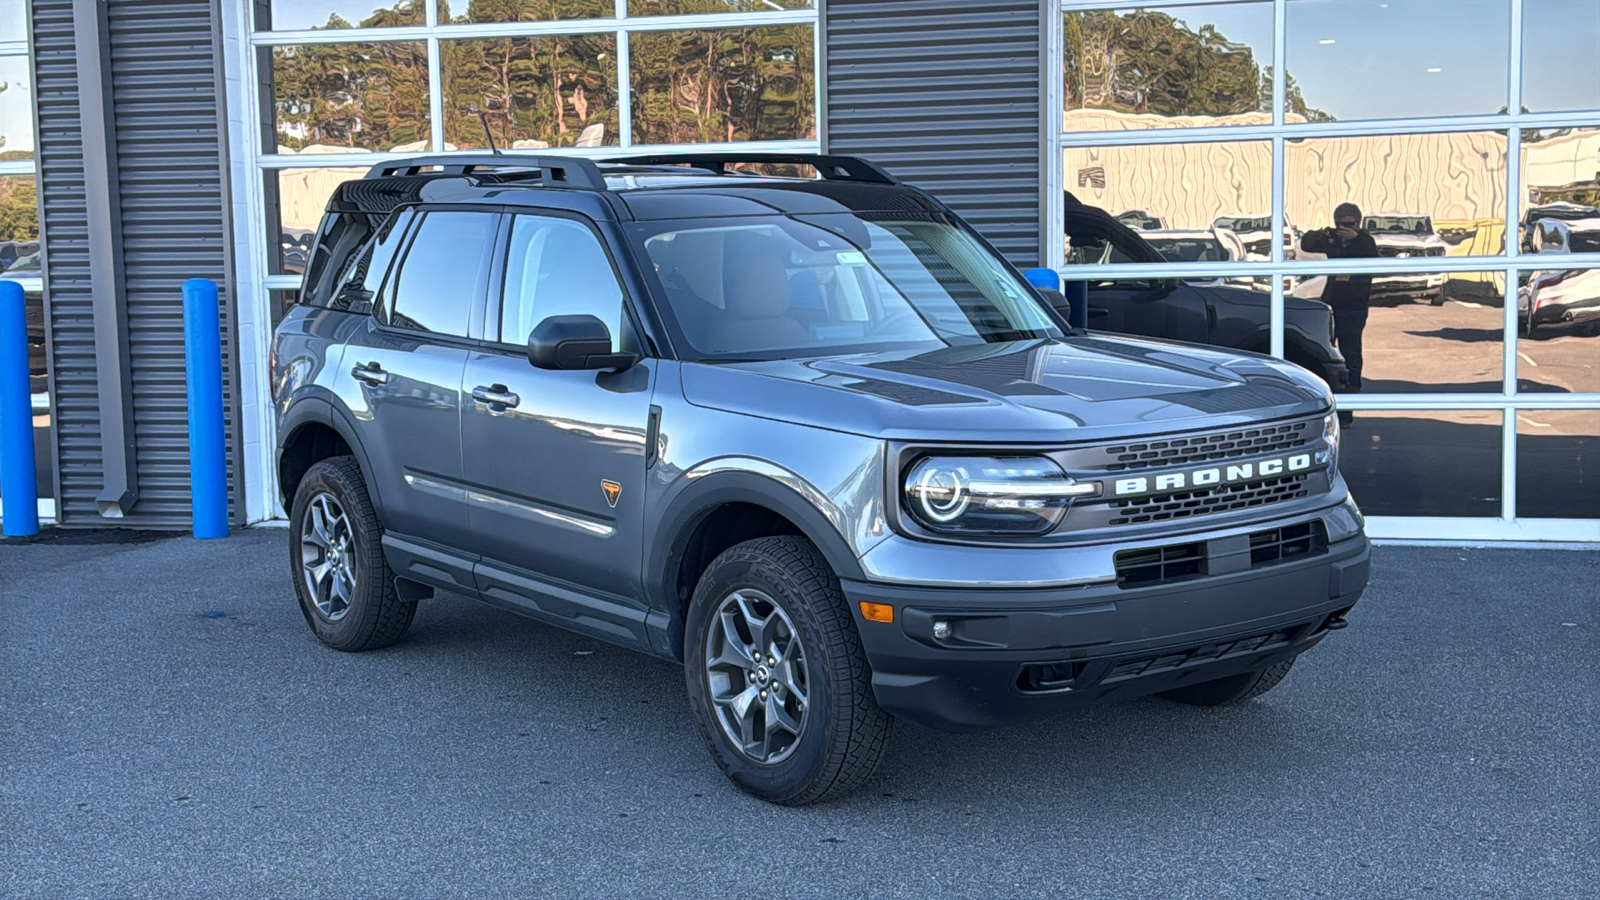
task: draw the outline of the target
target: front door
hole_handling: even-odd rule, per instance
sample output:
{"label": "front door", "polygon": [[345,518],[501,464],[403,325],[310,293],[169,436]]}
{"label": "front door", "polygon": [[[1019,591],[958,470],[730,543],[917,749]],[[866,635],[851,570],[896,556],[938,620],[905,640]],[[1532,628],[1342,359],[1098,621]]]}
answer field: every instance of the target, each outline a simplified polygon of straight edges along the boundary
{"label": "front door", "polygon": [[[498,592],[537,594],[539,608],[570,618],[607,621],[643,619],[639,572],[642,555],[646,441],[655,366],[648,358],[625,372],[538,370],[527,361],[526,342],[537,323],[552,315],[592,314],[609,326],[615,350],[636,343],[620,279],[598,232],[585,220],[552,213],[512,215],[501,304],[491,297],[485,335],[493,342],[468,357],[463,385],[463,443],[473,541],[483,560],[480,588],[493,600]],[[600,615],[570,591],[602,597]]]}

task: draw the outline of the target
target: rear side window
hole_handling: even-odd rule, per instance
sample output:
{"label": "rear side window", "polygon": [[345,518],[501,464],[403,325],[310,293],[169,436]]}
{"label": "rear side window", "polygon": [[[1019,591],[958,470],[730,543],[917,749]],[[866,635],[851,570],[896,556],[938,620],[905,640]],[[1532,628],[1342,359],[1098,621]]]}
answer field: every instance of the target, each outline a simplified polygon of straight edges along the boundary
{"label": "rear side window", "polygon": [[341,277],[331,304],[333,308],[360,313],[369,312],[411,220],[415,216],[411,209],[402,209],[390,216],[361,250],[352,257]]}
{"label": "rear side window", "polygon": [[397,275],[387,319],[391,326],[445,335],[467,337],[472,305],[482,294],[499,218],[498,213],[444,210],[424,213]]}

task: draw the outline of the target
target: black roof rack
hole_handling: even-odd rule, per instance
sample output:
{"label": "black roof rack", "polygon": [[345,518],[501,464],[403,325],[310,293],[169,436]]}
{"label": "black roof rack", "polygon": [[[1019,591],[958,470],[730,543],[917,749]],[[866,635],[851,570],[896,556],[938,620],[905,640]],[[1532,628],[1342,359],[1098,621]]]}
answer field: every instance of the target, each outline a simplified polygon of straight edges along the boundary
{"label": "black roof rack", "polygon": [[586,158],[513,153],[498,154],[441,154],[386,161],[373,166],[366,174],[367,179],[431,174],[427,170],[437,167],[441,175],[466,175],[510,169],[540,171],[540,179],[546,186],[575,188],[598,191],[606,190],[604,179],[594,162]]}
{"label": "black roof rack", "polygon": [[825,180],[888,184],[900,184],[893,176],[866,160],[850,156],[804,153],[669,153],[592,159],[581,157],[512,153],[498,154],[436,154],[385,161],[372,166],[365,175],[366,179],[425,176],[458,176],[480,174],[537,173],[538,180],[546,186],[602,191],[607,189],[603,174],[597,163],[638,166],[685,166],[719,175],[726,174],[730,165],[754,163],[810,165]]}
{"label": "black roof rack", "polygon": [[729,165],[744,163],[783,163],[809,165],[815,168],[821,178],[828,180],[892,184],[899,183],[893,176],[866,160],[850,156],[803,153],[745,153],[721,152],[717,153],[672,153],[604,158],[602,162],[644,166],[663,165],[684,165],[718,174],[725,174]]}

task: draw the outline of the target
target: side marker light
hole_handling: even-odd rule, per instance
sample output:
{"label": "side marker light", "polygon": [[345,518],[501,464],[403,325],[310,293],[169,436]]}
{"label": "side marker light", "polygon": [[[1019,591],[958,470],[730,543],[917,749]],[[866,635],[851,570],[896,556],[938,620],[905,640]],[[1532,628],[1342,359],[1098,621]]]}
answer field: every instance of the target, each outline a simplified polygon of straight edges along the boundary
{"label": "side marker light", "polygon": [[868,621],[884,623],[892,623],[894,619],[894,609],[892,605],[866,602],[862,600],[859,604],[862,615]]}

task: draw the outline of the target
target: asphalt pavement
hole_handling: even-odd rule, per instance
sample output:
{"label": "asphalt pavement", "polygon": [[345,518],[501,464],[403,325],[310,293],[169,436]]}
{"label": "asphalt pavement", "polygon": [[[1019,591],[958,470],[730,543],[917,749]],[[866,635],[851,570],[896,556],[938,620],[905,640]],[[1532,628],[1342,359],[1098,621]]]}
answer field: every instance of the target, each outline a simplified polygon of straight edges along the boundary
{"label": "asphalt pavement", "polygon": [[287,575],[286,532],[262,529],[211,542],[0,544],[0,895],[7,898],[728,897],[1595,898],[1600,888],[1600,552],[1378,548],[1371,588],[1346,629],[1306,656],[1281,687],[1243,708],[1199,710],[1153,699],[1122,703],[977,735],[952,736],[898,723],[884,767],[863,793],[806,810],[773,807],[740,794],[714,768],[688,718],[681,669],[453,596],[425,602],[406,641],[384,651],[349,656],[319,646],[299,615]]}

